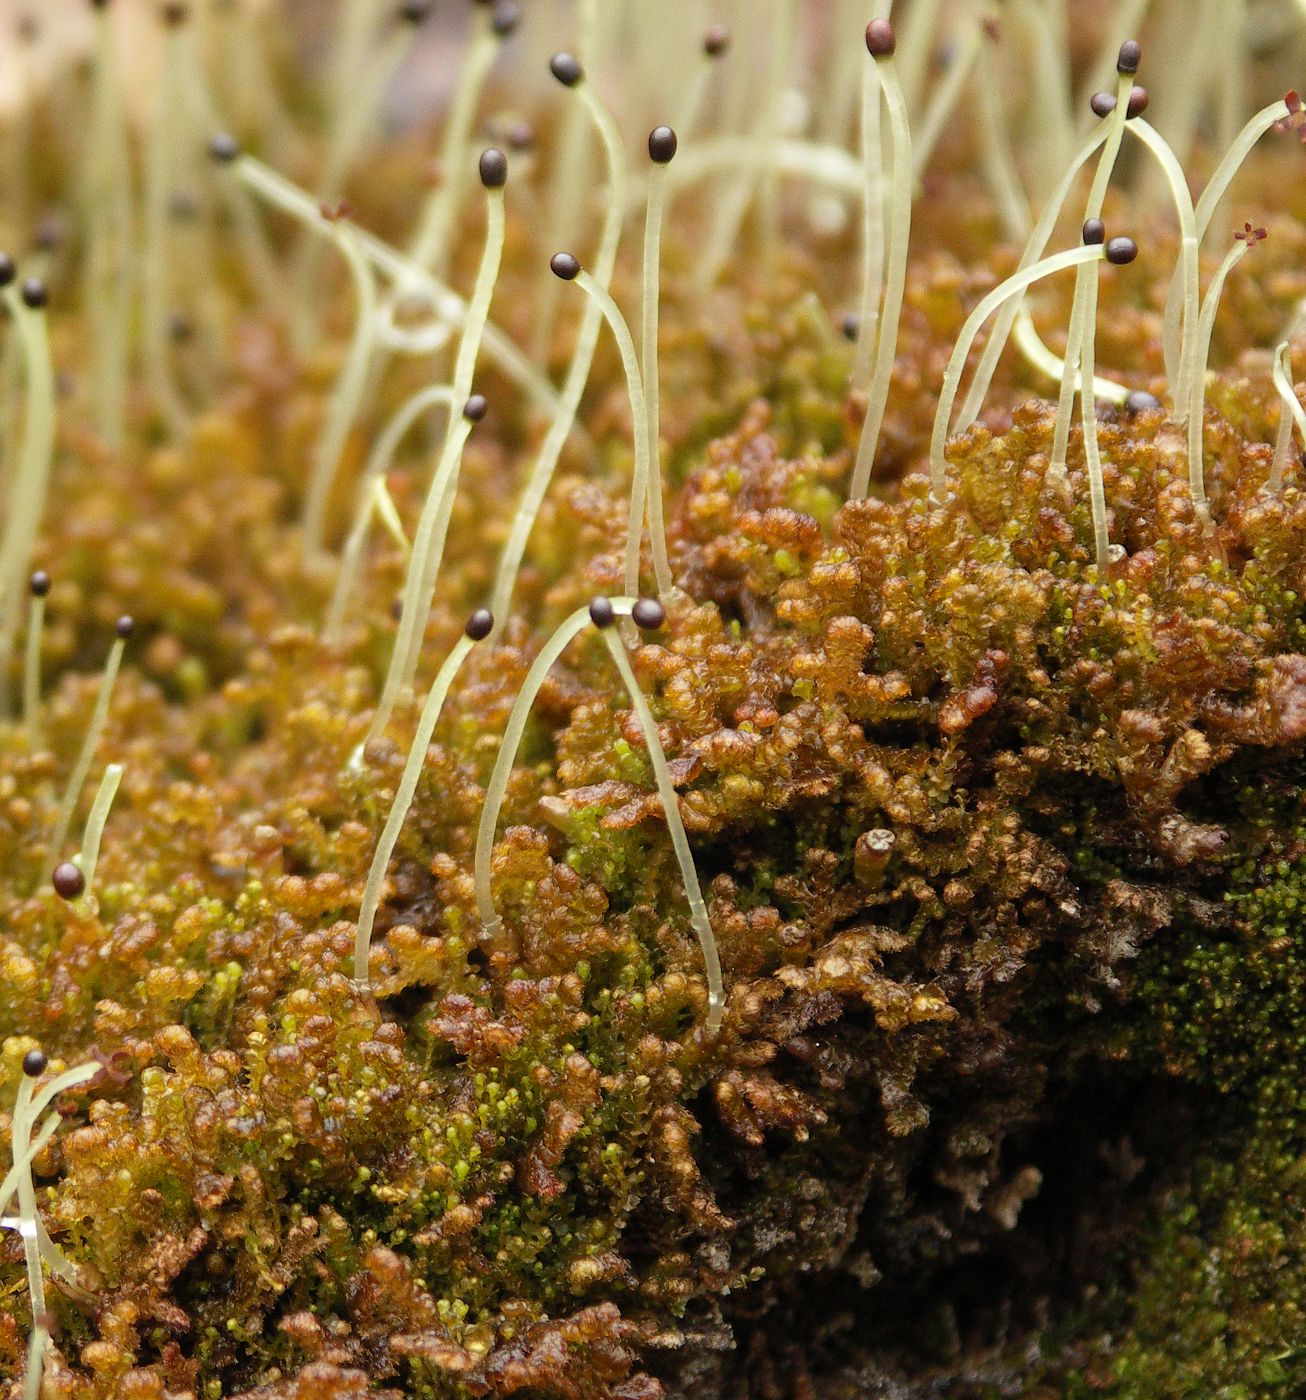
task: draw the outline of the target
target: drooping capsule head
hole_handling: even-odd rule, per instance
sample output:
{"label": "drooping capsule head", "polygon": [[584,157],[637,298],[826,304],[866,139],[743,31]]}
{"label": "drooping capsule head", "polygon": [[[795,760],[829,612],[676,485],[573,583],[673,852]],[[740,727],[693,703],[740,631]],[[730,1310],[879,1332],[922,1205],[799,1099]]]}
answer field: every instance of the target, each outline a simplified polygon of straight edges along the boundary
{"label": "drooping capsule head", "polygon": [[550,61],[550,70],[557,81],[566,87],[574,87],[584,79],[584,70],[578,59],[570,53],[558,52]]}
{"label": "drooping capsule head", "polygon": [[52,872],[52,885],[57,895],[68,902],[77,898],[85,891],[85,878],[81,869],[73,861],[65,861],[58,864]]}
{"label": "drooping capsule head", "polygon": [[47,306],[49,298],[48,290],[43,282],[36,278],[28,278],[23,282],[20,293],[23,302],[29,309],[40,310]]}
{"label": "drooping capsule head", "polygon": [[463,409],[463,417],[469,422],[474,424],[479,423],[484,419],[488,411],[488,402],[484,395],[474,394],[466,400]]}
{"label": "drooping capsule head", "polygon": [[493,9],[491,19],[492,30],[498,37],[506,39],[517,29],[521,20],[521,9],[515,0],[498,0]]}
{"label": "drooping capsule head", "polygon": [[581,269],[579,261],[573,254],[565,252],[554,253],[550,261],[550,267],[555,276],[564,281],[573,281],[579,276]]}
{"label": "drooping capsule head", "polygon": [[508,162],[503,152],[497,148],[491,147],[482,152],[479,162],[479,172],[482,185],[487,189],[492,190],[503,189],[508,177]]}
{"label": "drooping capsule head", "polygon": [[31,574],[29,581],[29,591],[33,597],[44,598],[49,594],[51,587],[51,577],[45,570],[37,570]]}
{"label": "drooping capsule head", "polygon": [[478,608],[469,617],[465,625],[465,634],[471,641],[478,642],[488,637],[493,629],[494,621],[493,616],[489,609],[483,608]]}
{"label": "drooping capsule head", "polygon": [[612,626],[615,620],[615,610],[610,599],[605,596],[599,595],[594,598],[589,605],[589,615],[592,622],[596,627],[602,629]]}
{"label": "drooping capsule head", "polygon": [[1122,75],[1131,75],[1137,73],[1141,62],[1141,46],[1138,41],[1131,39],[1122,44],[1118,54],[1117,65],[1117,71]]}
{"label": "drooping capsule head", "polygon": [[662,165],[668,164],[675,157],[678,147],[678,139],[674,129],[665,125],[659,125],[651,131],[648,141],[648,147],[650,158],[654,163]]}
{"label": "drooping capsule head", "polygon": [[866,26],[865,39],[867,49],[871,56],[877,59],[891,57],[896,50],[896,36],[892,23],[886,19],[874,19]]}
{"label": "drooping capsule head", "polygon": [[115,624],[115,633],[119,639],[125,640],[131,637],[135,629],[135,622],[132,616],[124,614],[118,618]]}
{"label": "drooping capsule head", "polygon": [[1098,245],[1104,243],[1106,235],[1105,223],[1099,218],[1089,218],[1082,226],[1082,241],[1085,246]]}
{"label": "drooping capsule head", "polygon": [[655,598],[640,598],[634,604],[631,611],[631,617],[637,627],[644,631],[656,631],[662,627],[666,619],[665,607]]}
{"label": "drooping capsule head", "polygon": [[1118,236],[1108,241],[1105,250],[1107,260],[1116,266],[1123,266],[1133,262],[1138,254],[1138,246],[1132,238],[1125,236]]}
{"label": "drooping capsule head", "polygon": [[45,1053],[39,1049],[31,1049],[24,1055],[22,1066],[24,1074],[34,1079],[42,1075],[48,1067],[48,1059]]}
{"label": "drooping capsule head", "polygon": [[219,132],[211,136],[208,143],[208,151],[211,158],[220,163],[230,163],[237,159],[241,152],[240,145],[234,136],[225,132]]}

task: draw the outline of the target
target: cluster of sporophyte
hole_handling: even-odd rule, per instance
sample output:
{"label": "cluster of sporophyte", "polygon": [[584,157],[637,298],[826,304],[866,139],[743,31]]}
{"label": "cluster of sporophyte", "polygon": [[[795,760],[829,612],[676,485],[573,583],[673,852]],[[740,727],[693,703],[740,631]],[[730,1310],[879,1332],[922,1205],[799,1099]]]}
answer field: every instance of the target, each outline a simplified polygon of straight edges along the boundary
{"label": "cluster of sporophyte", "polygon": [[281,6],[175,0],[157,7],[158,63],[124,52],[117,5],[97,0],[83,56],[58,58],[37,14],[14,35],[25,91],[3,124],[0,388],[0,1137],[0,1373],[23,1400],[344,1400],[365,1395],[630,1400],[786,1396],[1295,1397],[1306,1383],[1306,495],[1303,491],[1306,225],[1293,64],[1306,74],[1306,14],[1288,0],[974,0],[748,0],[730,31],[698,0],[473,4],[434,124],[406,102],[450,16],[380,0],[330,6],[331,40],[304,58]]}

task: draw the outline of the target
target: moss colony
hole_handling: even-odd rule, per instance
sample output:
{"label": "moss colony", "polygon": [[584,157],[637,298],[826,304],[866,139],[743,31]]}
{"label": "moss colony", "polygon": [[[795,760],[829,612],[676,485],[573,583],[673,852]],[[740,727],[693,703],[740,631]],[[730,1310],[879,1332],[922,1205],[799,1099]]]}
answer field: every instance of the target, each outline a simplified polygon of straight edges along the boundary
{"label": "moss colony", "polygon": [[17,41],[34,77],[5,127],[4,539],[0,539],[0,652],[10,718],[0,726],[0,1124],[12,1167],[0,1196],[0,1366],[13,1398],[347,1400],[366,1395],[591,1400],[1065,1396],[1291,1398],[1306,1389],[1306,517],[1294,330],[1306,280],[1300,101],[1287,89],[1306,26],[1293,5],[1040,3],[880,6],[749,0],[729,35],[697,3],[470,6],[436,127],[411,116],[381,141],[382,98],[426,11],[345,0],[312,58],[291,52],[286,14],[215,3],[150,11],[162,58],[114,62],[115,5],[92,6],[90,58],[50,64],[34,24]]}

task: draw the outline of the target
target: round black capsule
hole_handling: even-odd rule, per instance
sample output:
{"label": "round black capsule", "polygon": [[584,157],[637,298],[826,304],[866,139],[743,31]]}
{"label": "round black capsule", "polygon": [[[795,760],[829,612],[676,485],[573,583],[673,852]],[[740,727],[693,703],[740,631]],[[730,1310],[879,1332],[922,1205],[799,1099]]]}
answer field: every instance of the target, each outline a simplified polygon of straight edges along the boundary
{"label": "round black capsule", "polygon": [[1104,118],[1114,111],[1117,104],[1117,99],[1113,94],[1103,91],[1094,93],[1090,101],[1090,108],[1097,117]]}
{"label": "round black capsule", "polygon": [[1161,402],[1157,397],[1149,392],[1141,390],[1135,390],[1128,395],[1124,403],[1125,410],[1131,416],[1146,412],[1156,411],[1162,407]]}
{"label": "round black capsule", "polygon": [[134,617],[128,615],[121,615],[115,623],[115,631],[118,638],[125,640],[131,637],[135,629]]}
{"label": "round black capsule", "polygon": [[894,54],[896,47],[896,36],[892,24],[886,19],[874,19],[867,26],[865,33],[865,40],[868,52],[875,58],[889,57]]}
{"label": "round black capsule", "polygon": [[1084,222],[1082,230],[1082,240],[1085,245],[1100,245],[1105,241],[1106,231],[1104,222],[1099,218],[1092,218]]}
{"label": "round black capsule", "polygon": [[1134,239],[1124,236],[1120,236],[1111,239],[1106,245],[1106,259],[1114,265],[1122,266],[1133,262],[1138,254],[1138,247]]}
{"label": "round black capsule", "polygon": [[1117,63],[1117,70],[1120,74],[1131,75],[1137,72],[1140,66],[1142,53],[1141,46],[1137,41],[1132,39],[1125,42],[1120,48]]}
{"label": "round black capsule", "polygon": [[557,81],[566,87],[573,87],[580,83],[584,76],[584,71],[579,61],[572,54],[561,52],[554,55],[550,62],[550,70]]}
{"label": "round black capsule", "polygon": [[506,142],[511,149],[517,152],[529,151],[534,147],[536,140],[535,132],[530,123],[524,120],[518,120],[511,123],[505,134]]}
{"label": "round black capsule", "polygon": [[85,890],[85,878],[81,869],[72,861],[65,861],[58,864],[52,873],[52,885],[57,895],[67,901],[78,898]]}
{"label": "round black capsule", "polygon": [[589,615],[592,622],[595,626],[601,629],[609,627],[614,623],[616,614],[611,599],[601,595],[594,598],[589,605]]}
{"label": "round black capsule", "polygon": [[48,1059],[45,1053],[38,1049],[32,1049],[25,1054],[22,1065],[24,1074],[31,1078],[36,1078],[44,1073],[48,1065]]}
{"label": "round black capsule", "polygon": [[34,234],[34,246],[40,251],[56,251],[64,241],[64,225],[57,215],[52,214],[46,216],[39,221]]}
{"label": "round black capsule", "polygon": [[21,289],[21,297],[25,305],[29,308],[35,310],[43,309],[47,306],[49,298],[48,290],[43,282],[35,278],[28,278],[23,283]]}
{"label": "round black capsule", "polygon": [[674,129],[665,125],[659,125],[651,131],[648,141],[648,149],[651,160],[658,164],[667,164],[675,157],[678,147],[678,139]]}
{"label": "round black capsule", "polygon": [[231,163],[241,154],[240,146],[235,137],[228,133],[223,132],[214,134],[208,142],[208,151],[211,158],[220,163]]}
{"label": "round black capsule", "polygon": [[704,35],[703,50],[706,56],[715,59],[721,57],[728,51],[730,44],[730,37],[729,32],[724,26],[715,25]]}
{"label": "round black capsule", "polygon": [[29,591],[33,597],[43,598],[49,595],[52,584],[50,576],[45,570],[36,570],[29,578]]}
{"label": "round black capsule", "polygon": [[550,261],[550,267],[555,276],[564,281],[572,281],[580,275],[581,267],[578,259],[572,254],[565,252],[560,252],[553,255]]}
{"label": "round black capsule", "polygon": [[1127,119],[1131,120],[1143,114],[1147,109],[1150,103],[1150,96],[1146,88],[1140,85],[1134,85],[1129,96],[1127,108]]}
{"label": "round black capsule", "polygon": [[631,616],[637,627],[646,631],[655,631],[662,627],[666,619],[665,607],[657,600],[650,598],[640,598],[634,604],[631,611]]}
{"label": "round black capsule", "polygon": [[840,330],[845,339],[854,343],[860,335],[860,317],[852,312],[844,314],[840,323]]}
{"label": "round black capsule", "polygon": [[0,287],[8,286],[16,279],[17,269],[14,259],[7,253],[0,252]]}
{"label": "round black capsule", "polygon": [[463,415],[465,419],[474,424],[483,421],[488,411],[488,402],[484,395],[474,394],[466,402],[463,409]]}
{"label": "round black capsule", "polygon": [[489,148],[481,154],[479,165],[480,180],[486,189],[500,189],[505,185],[508,177],[508,162],[503,152],[496,148]]}
{"label": "round black capsule", "polygon": [[492,613],[487,608],[479,608],[472,613],[465,624],[465,635],[474,642],[479,642],[488,637],[493,629],[494,621]]}
{"label": "round black capsule", "polygon": [[491,18],[491,25],[494,33],[501,38],[507,38],[517,29],[521,20],[520,6],[513,0],[499,0],[494,7]]}

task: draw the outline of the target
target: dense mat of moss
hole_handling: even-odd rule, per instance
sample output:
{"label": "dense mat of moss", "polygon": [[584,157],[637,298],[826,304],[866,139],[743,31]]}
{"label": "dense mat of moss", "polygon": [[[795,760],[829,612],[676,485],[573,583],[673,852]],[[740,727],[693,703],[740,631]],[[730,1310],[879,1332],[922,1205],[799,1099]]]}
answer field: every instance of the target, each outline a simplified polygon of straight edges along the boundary
{"label": "dense mat of moss", "polygon": [[[1302,292],[1301,235],[1273,198],[1284,167],[1270,161],[1259,188],[1272,239],[1232,280],[1205,436],[1213,529],[1193,515],[1182,436],[1160,411],[1101,411],[1107,497],[1123,558],[1098,575],[1078,429],[1067,488],[1047,476],[1053,412],[1018,362],[1003,366],[988,419],[953,445],[953,500],[932,506],[920,471],[942,366],[966,310],[1012,262],[963,176],[923,222],[874,497],[843,503],[862,405],[845,393],[851,349],[833,327],[856,254],[779,250],[765,273],[739,266],[706,304],[687,279],[695,213],[670,237],[662,364],[674,592],[665,625],[632,658],[659,721],[727,973],[725,1027],[707,1033],[705,982],[641,733],[600,642],[583,634],[544,687],[513,777],[493,865],[508,941],[483,943],[470,878],[475,825],[509,706],[552,623],[620,578],[630,423],[617,361],[605,346],[584,406],[592,447],[574,443],[536,534],[503,643],[476,648],[452,691],[397,851],[366,992],[351,981],[353,919],[422,697],[408,697],[363,764],[352,766],[388,655],[403,555],[379,538],[346,635],[329,647],[316,634],[330,582],[301,564],[296,519],[302,485],[349,323],[344,295],[317,357],[297,361],[234,267],[212,277],[231,322],[220,374],[183,441],[165,442],[140,385],[129,448],[111,454],[66,411],[54,504],[37,555],[52,574],[43,743],[0,726],[0,1105],[10,1105],[29,1049],[105,1071],[65,1100],[69,1124],[36,1163],[43,1219],[79,1270],[86,1298],[52,1291],[56,1339],[47,1388],[75,1400],[393,1395],[648,1400],[657,1395],[1293,1397],[1306,1382],[1306,1237],[1300,1061],[1305,1036],[1306,495],[1296,466],[1277,495],[1264,490],[1278,418],[1262,344]],[[471,445],[421,674],[428,679],[488,582],[536,420],[490,371],[491,418]],[[99,757],[125,764],[93,896],[67,903],[51,891],[48,833],[87,718],[114,617],[138,622]],[[1101,354],[1136,383],[1156,382],[1167,248],[1160,241],[1132,268],[1104,272]],[[0,1234],[0,1367],[21,1372],[29,1322],[19,1241]],[[523,342],[540,259],[527,217],[516,212],[497,310]],[[84,315],[70,278],[52,313],[57,359],[75,377],[84,367]],[[419,510],[429,457],[413,442],[389,482],[405,521]],[[367,409],[370,433],[421,375],[401,365]],[[1066,315],[1054,287],[1038,307],[1050,341]],[[389,215],[363,187],[358,216],[383,228]],[[458,250],[463,271],[479,246],[473,220]]]}

